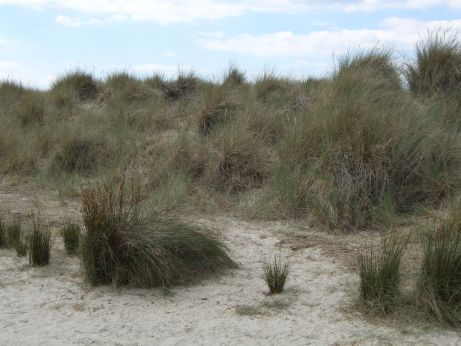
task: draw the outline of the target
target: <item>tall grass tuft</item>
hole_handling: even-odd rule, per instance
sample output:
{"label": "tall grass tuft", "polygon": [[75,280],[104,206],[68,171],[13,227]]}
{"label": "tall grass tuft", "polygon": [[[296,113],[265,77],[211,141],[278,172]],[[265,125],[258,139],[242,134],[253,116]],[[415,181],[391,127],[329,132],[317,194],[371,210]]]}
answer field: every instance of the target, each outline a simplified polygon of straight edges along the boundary
{"label": "tall grass tuft", "polygon": [[430,232],[426,232],[423,239],[423,260],[418,285],[418,299],[422,306],[432,313],[440,322],[455,326],[461,325],[461,206],[451,209],[449,216],[442,222],[438,228]]}
{"label": "tall grass tuft", "polygon": [[291,265],[290,262],[284,262],[280,255],[278,256],[274,256],[273,259],[266,260],[263,264],[263,269],[264,279],[269,289],[269,294],[278,294],[283,292],[286,281],[289,274]]}
{"label": "tall grass tuft", "polygon": [[18,257],[22,257],[26,256],[27,252],[27,245],[24,239],[21,224],[19,220],[15,220],[7,225],[7,235],[8,243],[9,247],[11,247],[15,249]]}
{"label": "tall grass tuft", "polygon": [[416,94],[429,95],[440,92],[445,93],[459,90],[461,86],[461,46],[456,35],[449,32],[444,32],[438,31],[429,33],[428,38],[417,45],[416,50],[416,62],[407,65],[406,76],[408,82],[411,90]]}
{"label": "tall grass tuft", "polygon": [[75,255],[78,251],[80,243],[81,233],[80,227],[78,224],[68,223],[62,227],[61,232],[66,252],[69,255]]}
{"label": "tall grass tuft", "polygon": [[220,272],[226,268],[235,266],[234,262],[227,256],[225,246],[217,240],[200,232],[197,228],[156,216],[140,217],[140,192],[136,184],[127,189],[123,180],[118,182],[113,181],[100,188],[82,190],[83,202],[82,212],[86,231],[83,236],[81,248],[81,258],[86,278],[93,285],[112,283],[116,285],[130,285],[138,287],[169,287],[175,284],[187,284],[206,274]]}
{"label": "tall grass tuft", "polygon": [[0,219],[0,248],[4,248],[8,247],[7,230],[6,224],[5,222],[1,217]]}
{"label": "tall grass tuft", "polygon": [[224,77],[223,84],[223,85],[230,86],[238,86],[243,85],[247,82],[246,81],[245,73],[241,71],[235,66],[231,65],[228,70]]}
{"label": "tall grass tuft", "polygon": [[394,311],[397,304],[401,274],[402,257],[407,241],[394,235],[383,242],[383,247],[380,252],[375,253],[372,248],[368,254],[361,253],[358,257],[358,262],[360,281],[359,291],[361,302],[368,311],[379,313],[388,314]]}
{"label": "tall grass tuft", "polygon": [[32,222],[32,229],[30,234],[27,239],[29,255],[29,263],[33,266],[44,266],[49,264],[51,248],[51,234],[49,228],[41,223],[41,222],[37,217],[33,217]]}

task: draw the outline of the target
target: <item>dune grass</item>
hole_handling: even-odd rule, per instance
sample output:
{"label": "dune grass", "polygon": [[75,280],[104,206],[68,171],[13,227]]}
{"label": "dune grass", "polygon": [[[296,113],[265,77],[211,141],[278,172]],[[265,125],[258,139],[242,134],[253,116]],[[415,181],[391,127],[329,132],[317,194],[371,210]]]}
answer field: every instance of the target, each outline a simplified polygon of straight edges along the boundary
{"label": "dune grass", "polygon": [[461,323],[461,208],[459,204],[452,208],[449,214],[436,229],[429,230],[424,234],[423,241],[423,257],[418,284],[418,302],[431,313],[442,323],[458,327]]}
{"label": "dune grass", "polygon": [[7,230],[5,221],[0,217],[0,248],[6,248],[8,247]]}
{"label": "dune grass", "polygon": [[266,260],[263,264],[263,269],[264,279],[269,289],[269,294],[278,294],[283,292],[286,282],[290,272],[291,264],[290,262],[284,261],[280,255],[275,255],[272,259]]}
{"label": "dune grass", "polygon": [[154,215],[141,218],[140,211],[140,190],[134,185],[127,189],[123,181],[113,181],[100,188],[83,190],[82,212],[85,226],[81,247],[81,257],[85,275],[90,284],[95,285],[112,283],[116,285],[128,285],[138,287],[170,287],[174,285],[194,282],[206,274],[219,273],[225,269],[235,267],[235,263],[226,255],[226,247],[219,241],[202,232],[198,228]]}
{"label": "dune grass", "polygon": [[399,287],[401,279],[401,270],[403,254],[408,240],[397,236],[394,234],[385,240],[381,249],[377,251],[372,249],[367,253],[360,253],[358,257],[358,264],[360,281],[359,290],[360,301],[367,312],[382,314],[390,314],[395,310],[398,304],[399,292]]}
{"label": "dune grass", "polygon": [[50,260],[51,246],[51,233],[49,227],[43,224],[39,217],[35,216],[36,217],[32,217],[31,225],[31,229],[30,233],[27,238],[27,244],[29,256],[29,262],[33,267],[39,266],[43,266],[48,265]]}
{"label": "dune grass", "polygon": [[[431,36],[417,47],[418,57],[405,71],[410,91],[402,85],[403,74],[395,64],[393,50],[377,48],[340,57],[331,75],[321,79],[294,80],[267,69],[253,80],[232,65],[220,81],[205,80],[191,72],[179,71],[176,77],[168,80],[157,74],[142,79],[126,72],[117,72],[99,80],[86,72],[76,71],[63,75],[46,91],[33,90],[13,81],[0,81],[0,172],[16,179],[28,179],[66,194],[77,195],[81,184],[87,180],[103,181],[124,172],[128,175],[139,174],[146,183],[148,198],[157,203],[158,209],[207,208],[213,211],[218,204],[259,217],[284,218],[313,216],[321,224],[331,228],[347,230],[388,225],[400,214],[408,214],[421,207],[436,207],[457,193],[460,181],[459,111],[461,107],[454,64],[457,58],[459,44],[457,38]],[[438,75],[437,82],[426,81],[426,75]],[[426,96],[429,87],[435,90]],[[437,72],[423,72],[431,68]]]}
{"label": "dune grass", "polygon": [[382,216],[409,210],[420,203],[436,203],[456,190],[459,180],[459,146],[456,132],[443,129],[408,95],[402,92],[395,79],[397,74],[387,51],[374,50],[355,56],[349,56],[341,60],[331,82],[320,89],[316,103],[310,111],[305,113],[289,128],[278,149],[278,161],[269,187],[280,208],[290,215],[297,215],[310,211],[323,223],[333,228],[357,228],[383,223]]}
{"label": "dune grass", "polygon": [[68,222],[61,228],[60,232],[63,239],[65,250],[68,255],[73,255],[77,254],[79,249],[81,236],[81,230],[79,225],[72,223]]}

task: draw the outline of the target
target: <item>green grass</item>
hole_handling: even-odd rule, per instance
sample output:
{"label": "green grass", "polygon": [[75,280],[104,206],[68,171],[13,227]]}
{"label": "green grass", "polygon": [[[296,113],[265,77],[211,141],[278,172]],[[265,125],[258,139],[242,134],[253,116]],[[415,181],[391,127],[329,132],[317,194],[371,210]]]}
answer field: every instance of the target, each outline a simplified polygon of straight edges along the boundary
{"label": "green grass", "polygon": [[80,243],[81,233],[80,226],[76,224],[70,223],[66,223],[61,229],[61,236],[62,236],[66,252],[69,255],[73,255],[77,254],[79,249]]}
{"label": "green grass", "polygon": [[461,208],[458,206],[451,210],[447,218],[435,229],[426,232],[423,239],[423,257],[418,285],[418,300],[420,304],[435,316],[441,322],[453,326],[459,326],[461,323]]}
{"label": "green grass", "polygon": [[51,233],[49,227],[44,225],[38,217],[34,217],[32,221],[32,229],[27,239],[27,244],[29,256],[29,263],[33,266],[44,266],[49,264],[51,248]]}
{"label": "green grass", "polygon": [[83,190],[82,212],[85,226],[81,248],[81,257],[85,276],[92,285],[108,284],[127,285],[138,287],[168,287],[178,284],[187,284],[196,281],[205,274],[220,273],[225,269],[235,267],[235,263],[226,255],[226,247],[219,241],[203,233],[198,228],[154,215],[144,217],[140,216],[140,190],[134,185],[129,188],[125,187],[124,182],[113,181],[103,187],[90,190]]}
{"label": "green grass", "polygon": [[278,294],[283,292],[285,285],[287,279],[290,272],[291,265],[290,262],[287,262],[282,259],[281,256],[275,256],[271,259],[267,260],[263,263],[263,269],[264,279],[269,289],[269,294]]}
{"label": "green grass", "polygon": [[398,303],[399,293],[399,289],[401,278],[401,271],[403,252],[406,246],[407,241],[394,235],[385,241],[382,248],[377,253],[372,249],[367,253],[361,253],[358,257],[358,264],[360,281],[359,290],[360,300],[366,311],[381,314],[389,314],[396,310]]}

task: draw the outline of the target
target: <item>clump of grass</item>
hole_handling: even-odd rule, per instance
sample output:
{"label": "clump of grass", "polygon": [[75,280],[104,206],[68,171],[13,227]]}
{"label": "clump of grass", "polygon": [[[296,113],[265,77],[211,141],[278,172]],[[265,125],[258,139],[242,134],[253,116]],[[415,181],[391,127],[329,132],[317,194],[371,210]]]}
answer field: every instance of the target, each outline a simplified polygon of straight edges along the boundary
{"label": "clump of grass", "polygon": [[274,256],[273,259],[266,260],[263,264],[263,269],[264,279],[269,289],[269,294],[278,294],[283,292],[286,281],[289,274],[291,266],[290,262],[285,262],[280,256]]}
{"label": "clump of grass", "polygon": [[370,312],[388,314],[394,311],[396,307],[399,294],[399,287],[401,275],[401,269],[403,252],[406,246],[407,241],[394,235],[383,242],[383,247],[380,252],[375,253],[372,248],[368,254],[361,253],[358,257],[358,262],[360,282],[359,290],[361,304]]}
{"label": "clump of grass", "polygon": [[13,115],[18,119],[23,127],[28,126],[32,124],[39,124],[43,123],[45,115],[45,101],[42,94],[38,92],[32,92],[32,91],[25,94],[19,98],[18,105],[14,109]]}
{"label": "clump of grass", "polygon": [[246,79],[245,74],[236,67],[231,65],[228,70],[224,77],[223,84],[223,85],[230,86],[238,86],[243,85],[246,83]]}
{"label": "clump of grass", "polygon": [[417,45],[416,50],[416,62],[407,65],[406,76],[408,82],[411,90],[417,94],[428,95],[440,92],[451,92],[460,89],[461,83],[461,46],[456,35],[445,32],[430,32],[428,38]]}
{"label": "clump of grass", "polygon": [[27,245],[23,237],[22,227],[19,220],[15,220],[7,225],[7,235],[8,243],[9,247],[11,247],[15,249],[18,257],[22,257],[26,256],[27,252]]}
{"label": "clump of grass", "polygon": [[71,107],[79,101],[85,101],[95,99],[99,93],[99,89],[98,82],[94,79],[92,75],[82,71],[78,71],[68,73],[54,81],[50,91],[54,104],[60,107]]}
{"label": "clump of grass", "polygon": [[6,224],[5,222],[1,217],[0,219],[0,248],[4,248],[8,247],[7,230]]}
{"label": "clump of grass", "polygon": [[423,258],[420,275],[418,283],[418,300],[420,304],[433,314],[441,323],[445,323],[455,327],[461,325],[461,207],[458,206],[450,211],[450,215],[434,230],[425,234],[423,240]]}
{"label": "clump of grass", "polygon": [[197,228],[156,216],[144,218],[140,216],[140,190],[134,185],[128,190],[123,181],[114,181],[101,188],[82,190],[83,202],[82,212],[86,231],[83,236],[81,248],[81,257],[86,278],[93,285],[112,283],[116,285],[130,285],[138,287],[169,287],[175,284],[187,284],[206,274],[220,272],[226,268],[235,266],[234,262],[227,256],[225,246],[217,240],[201,232]]}
{"label": "clump of grass", "polygon": [[111,148],[109,148],[107,143],[101,137],[87,135],[83,136],[75,135],[77,136],[72,136],[65,141],[58,152],[54,156],[51,163],[51,168],[70,173],[76,173],[86,175],[93,173],[101,166],[108,161],[112,154]]}
{"label": "clump of grass", "polygon": [[191,95],[196,92],[200,84],[199,78],[192,72],[187,73],[180,71],[176,80],[166,84],[164,91],[164,95],[166,99],[177,100]]}
{"label": "clump of grass", "polygon": [[66,252],[69,255],[75,255],[78,251],[80,243],[81,233],[80,226],[76,224],[68,223],[62,227],[61,232]]}
{"label": "clump of grass", "polygon": [[272,71],[264,71],[257,79],[254,85],[255,92],[258,99],[262,101],[268,101],[272,99],[277,99],[277,97],[274,97],[276,92],[280,93],[284,91],[289,83],[285,80],[279,77]]}
{"label": "clump of grass", "polygon": [[33,266],[44,266],[49,264],[50,255],[51,249],[51,234],[49,228],[41,223],[41,222],[37,217],[33,217],[32,224],[32,229],[30,234],[27,240],[27,244],[29,255],[29,263]]}
{"label": "clump of grass", "polygon": [[208,150],[202,154],[205,159],[204,170],[203,174],[205,182],[216,190],[228,193],[234,193],[247,190],[251,188],[263,186],[267,178],[270,174],[271,166],[271,161],[270,154],[257,136],[252,136],[247,129],[247,125],[242,119],[237,118],[216,128],[212,133],[209,139],[208,145],[204,146],[201,150]]}
{"label": "clump of grass", "polygon": [[143,82],[127,72],[118,72],[108,76],[104,84],[104,95],[107,99],[110,106],[113,107],[124,107],[128,103],[144,100],[149,96],[148,90],[145,86]]}
{"label": "clump of grass", "polygon": [[3,107],[9,107],[12,105],[17,105],[17,100],[19,99],[30,91],[29,89],[25,87],[20,83],[10,80],[2,80],[0,83],[0,105]]}
{"label": "clump of grass", "polygon": [[235,105],[230,98],[226,91],[218,87],[213,87],[205,97],[205,103],[199,113],[197,118],[199,133],[203,135],[208,135],[213,128],[227,120],[230,116],[235,107]]}

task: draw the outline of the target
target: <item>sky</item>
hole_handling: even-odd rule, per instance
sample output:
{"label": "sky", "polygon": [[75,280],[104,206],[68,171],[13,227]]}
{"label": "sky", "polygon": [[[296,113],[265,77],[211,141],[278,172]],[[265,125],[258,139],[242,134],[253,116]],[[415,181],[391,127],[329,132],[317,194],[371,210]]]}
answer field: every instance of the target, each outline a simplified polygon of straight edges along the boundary
{"label": "sky", "polygon": [[237,66],[251,78],[266,71],[273,71],[280,75],[301,78],[324,76],[331,72],[339,56],[359,50],[380,46],[393,49],[396,61],[408,61],[413,58],[415,44],[425,38],[430,31],[450,29],[451,34],[461,30],[461,0],[404,0],[398,1],[352,0],[220,0],[168,0],[77,0],[73,1],[55,0],[0,0],[0,79],[16,80],[33,87],[46,88],[59,76],[78,69],[87,71],[101,78],[114,71],[126,71],[141,76],[160,73],[168,78],[173,77],[180,71],[186,72],[193,71],[206,78],[219,79],[231,65]]}

